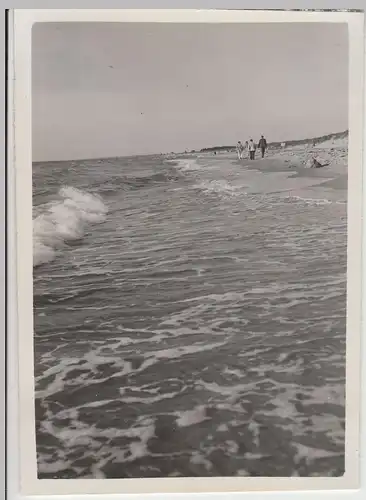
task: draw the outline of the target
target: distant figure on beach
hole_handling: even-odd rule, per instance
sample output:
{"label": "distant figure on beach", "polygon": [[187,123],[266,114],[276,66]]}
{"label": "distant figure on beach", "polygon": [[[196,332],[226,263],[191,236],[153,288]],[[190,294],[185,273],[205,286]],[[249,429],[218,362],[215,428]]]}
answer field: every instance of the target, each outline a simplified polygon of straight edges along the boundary
{"label": "distant figure on beach", "polygon": [[258,147],[260,148],[261,152],[262,158],[264,158],[264,155],[267,148],[267,142],[264,136],[262,134],[261,138],[258,143]]}
{"label": "distant figure on beach", "polygon": [[248,158],[250,157],[249,148],[249,141],[245,141],[245,151]]}
{"label": "distant figure on beach", "polygon": [[321,168],[327,165],[328,165],[328,163],[324,164],[322,164],[315,158],[313,158],[312,161],[311,168]]}
{"label": "distant figure on beach", "polygon": [[255,155],[256,147],[253,141],[253,139],[250,139],[248,147],[249,150],[250,160],[254,160],[255,159]]}
{"label": "distant figure on beach", "polygon": [[286,147],[286,143],[284,142],[281,143],[281,148],[284,150]]}
{"label": "distant figure on beach", "polygon": [[242,141],[238,141],[236,148],[238,156],[238,158],[239,160],[243,158],[243,154],[244,148],[242,143],[240,142]]}

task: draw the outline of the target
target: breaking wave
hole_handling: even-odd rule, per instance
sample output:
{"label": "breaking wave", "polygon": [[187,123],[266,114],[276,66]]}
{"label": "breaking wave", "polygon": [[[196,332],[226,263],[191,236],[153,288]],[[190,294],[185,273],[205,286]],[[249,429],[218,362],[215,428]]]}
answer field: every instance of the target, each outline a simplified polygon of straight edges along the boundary
{"label": "breaking wave", "polygon": [[175,159],[171,160],[166,160],[166,163],[174,165],[176,168],[182,172],[191,171],[198,171],[202,169],[202,166],[195,160],[197,159]]}
{"label": "breaking wave", "polygon": [[79,189],[65,186],[61,188],[58,193],[58,199],[49,203],[36,207],[33,222],[33,266],[35,267],[53,260],[58,252],[63,246],[82,239],[87,225],[103,222],[108,210],[102,199],[97,195],[87,193]]}

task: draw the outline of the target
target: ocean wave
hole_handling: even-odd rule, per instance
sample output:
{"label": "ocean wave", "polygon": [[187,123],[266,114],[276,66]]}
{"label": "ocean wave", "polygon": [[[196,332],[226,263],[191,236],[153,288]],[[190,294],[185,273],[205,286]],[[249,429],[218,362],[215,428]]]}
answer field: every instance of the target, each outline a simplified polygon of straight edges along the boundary
{"label": "ocean wave", "polygon": [[234,185],[223,179],[218,180],[202,181],[194,186],[195,188],[200,190],[207,194],[213,193],[218,194],[222,196],[227,196],[231,197],[236,196],[242,196],[248,193],[242,189],[246,187],[239,185]]}
{"label": "ocean wave", "polygon": [[302,196],[289,194],[284,191],[282,194],[269,192],[248,192],[248,186],[236,184],[233,184],[223,179],[218,180],[207,180],[195,184],[194,188],[208,195],[214,194],[224,199],[229,198],[245,197],[248,209],[258,208],[258,206],[271,205],[278,202],[302,204],[306,206],[311,205],[316,206],[320,205],[339,204],[346,204],[347,202],[343,200],[333,200],[325,198],[316,197],[312,198],[307,196]]}
{"label": "ocean wave", "polygon": [[72,187],[65,186],[60,189],[58,195],[59,199],[43,205],[34,208],[35,216],[33,220],[33,267],[49,262],[55,258],[57,250],[61,248],[66,244],[80,240],[83,238],[86,225],[103,222],[108,210],[102,199],[97,195],[93,195]]}
{"label": "ocean wave", "polygon": [[114,194],[121,191],[128,191],[141,189],[149,187],[153,185],[165,184],[167,182],[175,182],[181,177],[173,172],[166,172],[162,171],[157,173],[148,173],[147,175],[133,176],[115,176],[102,185],[98,184],[98,192],[105,194]]}
{"label": "ocean wave", "polygon": [[188,171],[196,171],[201,169],[202,167],[203,166],[199,165],[196,159],[174,159],[172,160],[166,160],[166,163],[174,165],[177,169],[183,172]]}

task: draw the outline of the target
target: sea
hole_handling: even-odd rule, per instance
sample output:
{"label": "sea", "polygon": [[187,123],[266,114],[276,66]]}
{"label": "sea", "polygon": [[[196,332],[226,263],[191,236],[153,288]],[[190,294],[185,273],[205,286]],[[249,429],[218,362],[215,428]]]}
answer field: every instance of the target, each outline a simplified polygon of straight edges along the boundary
{"label": "sea", "polygon": [[159,155],[33,164],[34,341],[36,438],[38,478],[108,478],[250,476],[341,476],[344,472],[345,434],[346,264],[347,224],[347,191],[331,188],[332,168],[320,177],[300,175],[274,158],[240,162],[225,155],[170,159]]}

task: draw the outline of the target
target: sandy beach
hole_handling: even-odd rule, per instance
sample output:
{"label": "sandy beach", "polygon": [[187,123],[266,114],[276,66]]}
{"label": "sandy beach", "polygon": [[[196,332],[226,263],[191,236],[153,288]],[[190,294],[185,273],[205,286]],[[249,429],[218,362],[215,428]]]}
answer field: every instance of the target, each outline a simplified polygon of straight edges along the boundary
{"label": "sandy beach", "polygon": [[[263,173],[285,173],[293,177],[313,179],[312,187],[317,189],[322,188],[343,191],[346,198],[347,192],[347,170],[348,138],[343,138],[338,140],[328,141],[320,143],[315,146],[308,144],[286,148],[285,150],[272,149],[268,149],[264,158],[260,158],[260,153],[258,150],[255,161],[250,160],[246,157],[239,161],[235,152],[218,152],[190,153],[182,155],[178,155],[174,158],[179,160],[190,159],[196,159],[201,162],[210,161],[226,161],[231,162],[236,165],[241,165],[246,169],[259,171]],[[324,166],[321,168],[311,168],[313,158],[317,159]],[[313,192],[314,196],[318,197],[320,193]]]}

